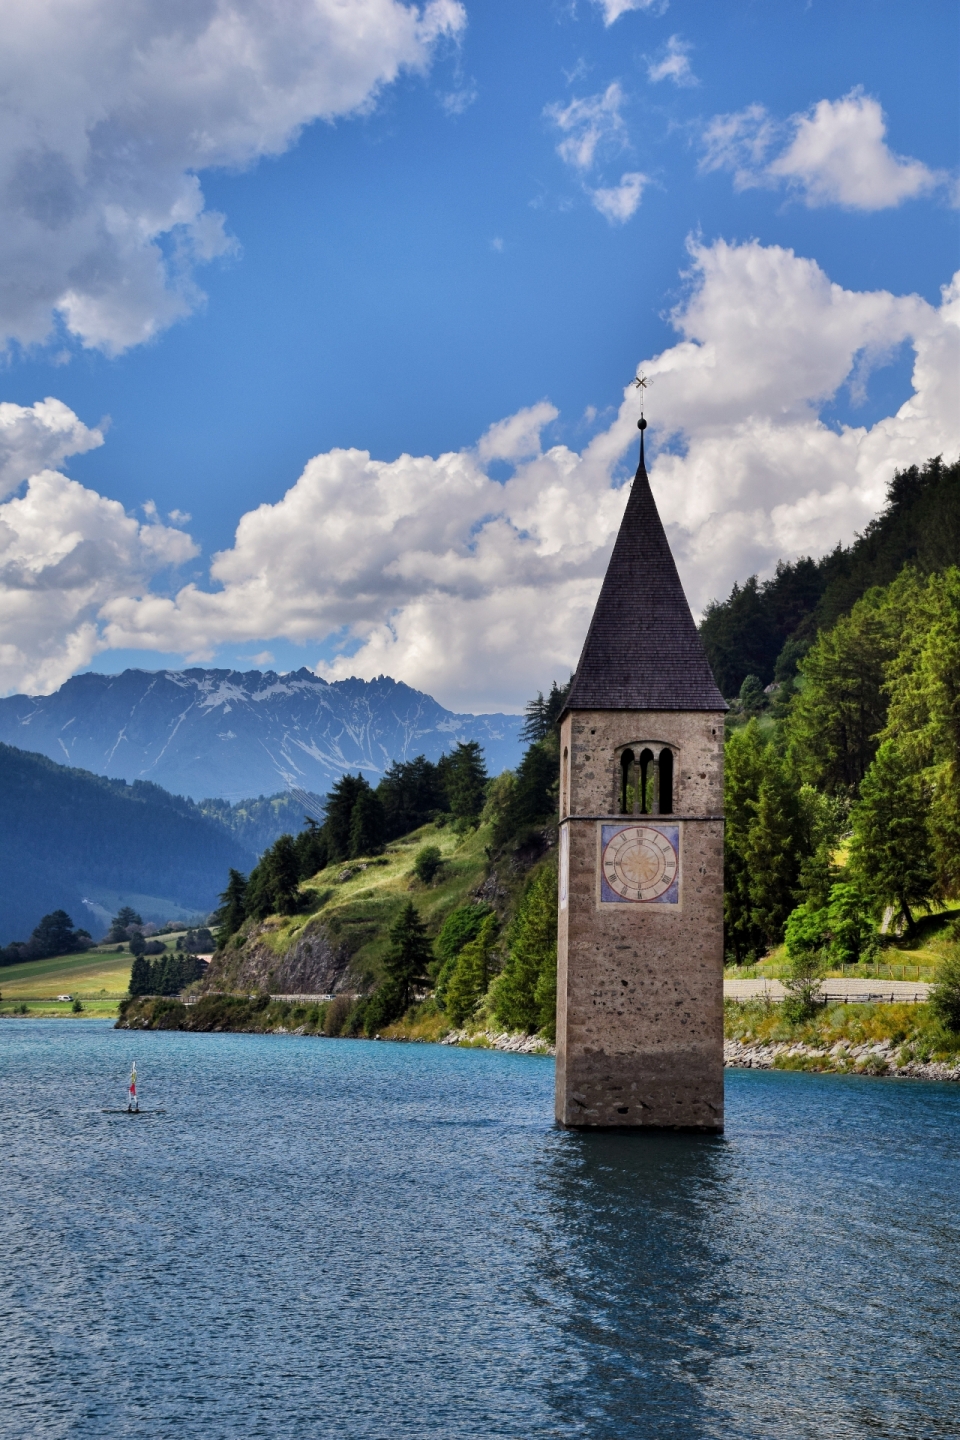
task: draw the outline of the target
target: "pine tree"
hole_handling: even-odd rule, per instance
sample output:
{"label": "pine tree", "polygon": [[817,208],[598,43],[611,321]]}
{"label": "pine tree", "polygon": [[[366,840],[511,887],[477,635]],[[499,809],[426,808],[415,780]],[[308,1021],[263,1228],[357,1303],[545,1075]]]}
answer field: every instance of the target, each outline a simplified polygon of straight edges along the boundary
{"label": "pine tree", "polygon": [[293,837],[288,834],[279,837],[269,852],[270,881],[275,912],[284,915],[296,914],[299,904],[299,886],[300,872],[299,859]]}
{"label": "pine tree", "polygon": [[121,907],[117,915],[112,920],[110,929],[106,938],[111,943],[122,943],[128,939],[128,928],[132,925],[142,926],[144,922],[139,914],[129,906]]}
{"label": "pine tree", "polygon": [[328,841],[323,828],[312,818],[308,816],[305,820],[305,827],[295,839],[300,878],[305,881],[327,867],[330,858]]}
{"label": "pine tree", "polygon": [[897,602],[880,590],[871,591],[830,629],[821,632],[800,666],[804,683],[793,703],[787,727],[788,744],[793,764],[801,779],[832,793],[857,790],[875,754],[878,734],[886,719],[885,666],[899,646],[903,623],[902,598],[898,591]]}
{"label": "pine tree", "polygon": [[488,778],[481,746],[477,741],[459,742],[446,760],[444,779],[451,812],[455,819],[465,824],[476,824],[483,809],[485,787]]}
{"label": "pine tree", "polygon": [[364,790],[369,790],[370,786],[361,774],[354,776],[347,774],[337,781],[325,801],[326,809],[323,829],[330,849],[330,861],[344,861],[351,857],[351,829],[353,810],[359,796]]}
{"label": "pine tree", "polygon": [[551,735],[550,739],[531,745],[522,758],[505,804],[496,819],[493,829],[492,842],[495,849],[499,849],[531,827],[549,820],[556,813],[559,782],[559,767],[556,743]]}
{"label": "pine tree", "polygon": [[151,963],[142,955],[136,955],[132,963],[129,990],[130,995],[134,997],[153,993],[151,987]]}
{"label": "pine tree", "polygon": [[744,727],[732,732],[726,744],[725,772],[724,913],[725,950],[740,964],[755,954],[761,942],[753,922],[753,906],[750,893],[750,870],[747,855],[748,838],[763,775],[764,738],[756,721],[752,720]]}
{"label": "pine tree", "polygon": [[960,568],[953,565],[940,574],[931,575],[922,588],[917,588],[913,607],[903,627],[902,643],[887,672],[890,706],[883,738],[896,740],[907,763],[922,776],[930,798],[929,824],[937,873],[936,893],[942,900],[960,891]]}
{"label": "pine tree", "polygon": [[519,739],[526,744],[532,744],[546,737],[549,729],[549,722],[547,716],[547,704],[542,691],[538,691],[536,697],[527,703],[524,709],[525,720],[519,733]]}
{"label": "pine tree", "polygon": [[550,1024],[555,1017],[557,934],[557,873],[552,864],[541,867],[530,880],[522,897],[508,938],[508,956],[502,973],[496,980],[493,991],[493,1008],[498,1020],[508,1029],[532,1032]]}
{"label": "pine tree", "polygon": [[888,740],[881,745],[861,787],[861,798],[852,811],[853,829],[849,863],[865,897],[878,909],[891,903],[910,931],[914,929],[913,911],[919,907],[928,908],[936,883],[935,865],[927,824],[928,802],[919,776],[913,773],[895,742]]}
{"label": "pine tree", "polygon": [[795,790],[771,745],[763,753],[763,774],[743,853],[747,868],[751,927],[764,948],[771,948],[780,943],[785,922],[794,904],[799,868],[799,814]]}
{"label": "pine tree", "polygon": [[213,918],[213,922],[217,927],[216,943],[218,948],[222,949],[229,938],[239,930],[246,917],[246,903],[247,881],[243,874],[231,867],[228,876],[228,884],[225,891],[219,896],[221,903]]}
{"label": "pine tree", "polygon": [[385,841],[385,819],[382,803],[374,791],[367,785],[358,794],[351,812],[349,839],[349,858],[376,855],[382,851]]}
{"label": "pine tree", "polygon": [[403,1014],[412,1002],[417,988],[428,983],[428,968],[433,956],[425,925],[412,901],[408,901],[390,931],[390,947],[384,961],[384,969],[387,981],[392,988],[399,1014]]}
{"label": "pine tree", "polygon": [[477,937],[466,944],[460,952],[447,987],[444,1001],[447,1014],[454,1025],[459,1026],[472,1015],[477,1005],[487,991],[491,974],[491,954],[497,931],[497,919],[492,912],[485,917]]}
{"label": "pine tree", "polygon": [[75,931],[71,917],[62,908],[42,917],[32,933],[29,943],[37,957],[49,957],[69,954],[86,948],[90,937],[86,931]]}

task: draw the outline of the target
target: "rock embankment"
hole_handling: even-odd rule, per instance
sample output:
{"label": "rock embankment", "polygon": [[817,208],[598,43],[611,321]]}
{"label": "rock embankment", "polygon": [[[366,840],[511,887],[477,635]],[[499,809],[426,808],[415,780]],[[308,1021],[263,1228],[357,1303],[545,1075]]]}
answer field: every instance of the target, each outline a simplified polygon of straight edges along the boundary
{"label": "rock embankment", "polygon": [[478,1031],[454,1030],[442,1037],[438,1043],[445,1045],[453,1045],[471,1048],[486,1048],[515,1053],[554,1056],[557,1048],[540,1036],[487,1030]]}
{"label": "rock embankment", "polygon": [[261,991],[278,995],[295,994],[335,994],[343,987],[349,961],[349,953],[346,947],[332,938],[323,923],[308,926],[285,953],[279,954],[268,943],[269,926],[263,926],[254,932],[240,948],[216,952],[202,982],[204,991],[246,993]]}
{"label": "rock embankment", "polygon": [[952,1064],[919,1058],[905,1053],[904,1047],[890,1041],[856,1044],[841,1041],[829,1048],[822,1048],[791,1041],[756,1044],[727,1039],[724,1043],[724,1064],[730,1068],[789,1069],[947,1081],[960,1081],[960,1063]]}

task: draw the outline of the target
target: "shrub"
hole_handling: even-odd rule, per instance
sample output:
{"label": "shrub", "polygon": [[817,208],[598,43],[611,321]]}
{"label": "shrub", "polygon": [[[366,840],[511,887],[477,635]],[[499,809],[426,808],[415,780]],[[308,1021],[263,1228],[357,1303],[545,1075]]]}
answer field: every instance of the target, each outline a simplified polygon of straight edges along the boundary
{"label": "shrub", "polygon": [[435,845],[428,845],[421,848],[415,856],[413,870],[418,880],[425,884],[429,884],[442,868],[444,863],[440,849]]}
{"label": "shrub", "polygon": [[819,997],[819,985],[825,969],[825,950],[811,947],[796,951],[791,958],[785,984],[788,994],[783,1004],[783,1016],[792,1024],[800,1023],[812,1017],[824,1003]]}
{"label": "shrub", "polygon": [[935,1016],[950,1030],[960,1034],[960,954],[954,954],[945,958],[938,968],[936,982],[930,994],[930,1006]]}
{"label": "shrub", "polygon": [[341,1035],[344,1024],[353,1006],[353,1000],[344,994],[336,997],[326,1005],[322,1028],[325,1036],[334,1037]]}
{"label": "shrub", "polygon": [[84,1007],[80,999],[78,998],[73,1001],[71,1008],[73,1014],[80,1014],[84,1012]]}

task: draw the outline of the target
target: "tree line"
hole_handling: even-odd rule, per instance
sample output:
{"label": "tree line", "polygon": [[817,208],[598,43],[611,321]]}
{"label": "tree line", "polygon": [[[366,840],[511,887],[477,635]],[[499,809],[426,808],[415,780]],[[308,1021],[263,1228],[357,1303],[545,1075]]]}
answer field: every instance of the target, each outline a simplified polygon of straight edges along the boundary
{"label": "tree line", "polygon": [[790,563],[780,562],[773,577],[761,583],[755,574],[742,584],[735,584],[728,599],[708,604],[700,631],[718,685],[728,700],[736,697],[748,676],[756,676],[762,687],[791,678],[819,632],[832,628],[868,590],[891,583],[907,563],[923,575],[945,570],[960,559],[960,461],[946,466],[939,457],[896,473],[889,486],[884,509],[849,547],[839,546],[817,561],[807,556]]}
{"label": "tree line", "polygon": [[955,565],[927,575],[911,563],[889,584],[868,590],[833,626],[818,633],[792,677],[767,697],[756,676],[745,679],[726,746],[726,855],[725,922],[728,959],[746,963],[786,939],[791,953],[818,948],[834,963],[852,962],[878,946],[876,923],[886,911],[892,927],[914,930],[918,912],[960,894],[960,569]]}

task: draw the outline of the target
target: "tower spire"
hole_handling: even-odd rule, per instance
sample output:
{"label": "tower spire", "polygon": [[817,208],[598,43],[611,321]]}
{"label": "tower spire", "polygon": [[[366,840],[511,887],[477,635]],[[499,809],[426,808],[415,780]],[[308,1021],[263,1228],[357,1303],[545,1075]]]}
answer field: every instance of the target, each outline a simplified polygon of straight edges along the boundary
{"label": "tower spire", "polygon": [[[648,423],[641,412],[639,464],[567,702],[566,709],[725,710],[727,706],[716,685],[689,607],[652,493],[645,466],[644,433]],[[641,373],[635,382],[642,396],[649,381]]]}

